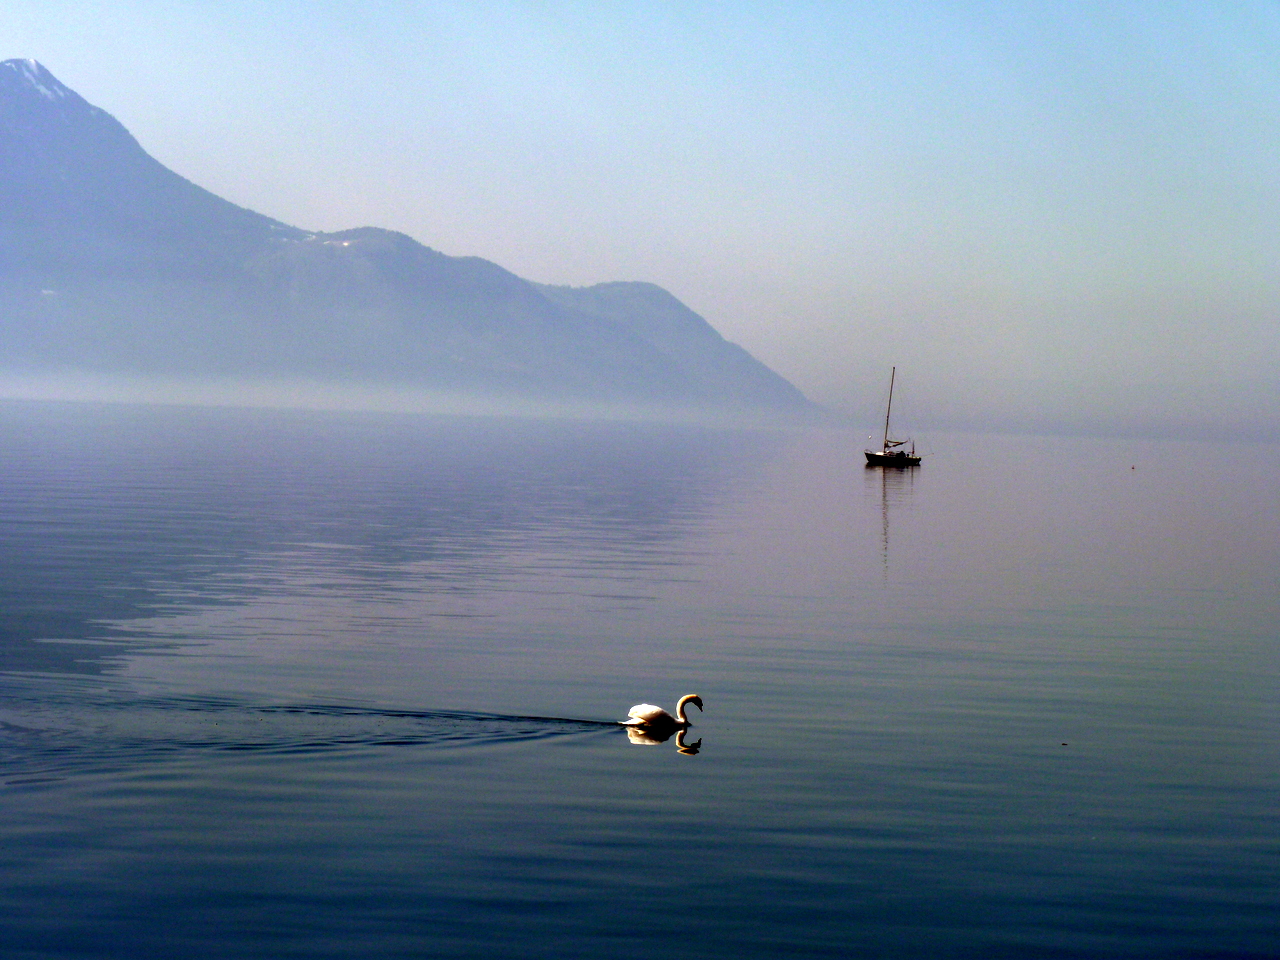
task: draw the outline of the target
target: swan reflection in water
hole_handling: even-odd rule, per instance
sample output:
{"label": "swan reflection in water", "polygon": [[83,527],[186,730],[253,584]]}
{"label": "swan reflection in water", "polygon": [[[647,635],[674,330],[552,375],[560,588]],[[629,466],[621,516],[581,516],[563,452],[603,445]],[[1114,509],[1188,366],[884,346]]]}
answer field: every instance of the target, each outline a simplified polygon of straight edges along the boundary
{"label": "swan reflection in water", "polygon": [[654,704],[643,703],[632,707],[629,711],[629,719],[621,722],[632,744],[653,745],[664,742],[677,732],[677,745],[679,752],[692,755],[699,751],[701,740],[689,745],[684,744],[684,735],[692,724],[686,714],[686,707],[691,705],[703,709],[702,698],[694,693],[681,698],[677,704],[675,717]]}
{"label": "swan reflection in water", "polygon": [[[631,745],[658,745],[670,740],[671,731],[658,732],[646,730],[640,727],[623,725]],[[681,729],[676,732],[676,746],[679,753],[687,755],[696,755],[700,750],[702,741],[699,739],[692,743],[686,743],[685,739],[688,729]]]}

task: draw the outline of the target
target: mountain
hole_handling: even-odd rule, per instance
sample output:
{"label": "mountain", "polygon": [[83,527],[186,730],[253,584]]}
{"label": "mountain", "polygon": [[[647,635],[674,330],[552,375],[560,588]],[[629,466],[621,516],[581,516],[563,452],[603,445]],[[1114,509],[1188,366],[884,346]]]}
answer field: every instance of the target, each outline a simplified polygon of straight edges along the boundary
{"label": "mountain", "polygon": [[184,376],[304,377],[322,381],[406,385],[492,397],[657,404],[803,412],[814,408],[800,392],[662,289],[645,283],[608,283],[586,289],[535,285],[482,258],[446,256],[400,233],[368,227],[327,234],[303,230],[236,206],[183,179],[150,157],[118,121],[71,91],[34,60],[0,62],[0,364],[12,369]]}

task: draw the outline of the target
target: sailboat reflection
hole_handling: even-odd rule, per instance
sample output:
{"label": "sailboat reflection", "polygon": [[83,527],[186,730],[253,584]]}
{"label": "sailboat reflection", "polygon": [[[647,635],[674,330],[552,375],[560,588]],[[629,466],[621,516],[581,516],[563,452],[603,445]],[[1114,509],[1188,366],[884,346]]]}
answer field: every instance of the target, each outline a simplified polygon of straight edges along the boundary
{"label": "sailboat reflection", "polygon": [[889,561],[890,529],[890,508],[905,505],[909,500],[915,480],[915,471],[911,470],[891,471],[874,469],[869,464],[866,473],[868,491],[878,495],[882,523],[880,543],[883,568],[887,576]]}
{"label": "sailboat reflection", "polygon": [[[629,726],[623,726],[629,741],[634,745],[659,745],[670,739],[672,734],[671,729],[651,729]],[[679,753],[687,755],[696,755],[700,750],[702,742],[701,738],[690,744],[685,742],[685,738],[688,733],[688,729],[679,729],[675,734],[677,749]]]}

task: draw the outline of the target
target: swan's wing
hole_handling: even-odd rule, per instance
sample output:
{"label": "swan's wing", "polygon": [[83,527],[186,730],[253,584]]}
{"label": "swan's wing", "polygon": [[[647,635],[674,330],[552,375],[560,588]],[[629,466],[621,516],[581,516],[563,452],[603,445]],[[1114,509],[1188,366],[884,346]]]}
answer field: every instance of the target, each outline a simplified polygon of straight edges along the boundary
{"label": "swan's wing", "polygon": [[651,704],[643,703],[634,706],[629,710],[628,715],[631,719],[629,723],[639,724],[670,721],[672,717],[665,710],[658,706]]}

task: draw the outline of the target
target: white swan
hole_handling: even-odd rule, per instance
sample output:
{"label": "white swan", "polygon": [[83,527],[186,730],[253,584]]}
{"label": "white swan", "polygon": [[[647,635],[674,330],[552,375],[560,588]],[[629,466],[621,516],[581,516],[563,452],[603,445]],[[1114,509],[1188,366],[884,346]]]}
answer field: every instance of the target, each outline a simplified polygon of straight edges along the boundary
{"label": "white swan", "polygon": [[685,714],[686,706],[691,704],[703,710],[703,703],[699,695],[691,694],[681,698],[677,704],[675,717],[657,705],[644,703],[633,706],[628,713],[629,719],[620,723],[629,727],[639,727],[656,731],[661,730],[672,731],[689,727],[692,723]]}

